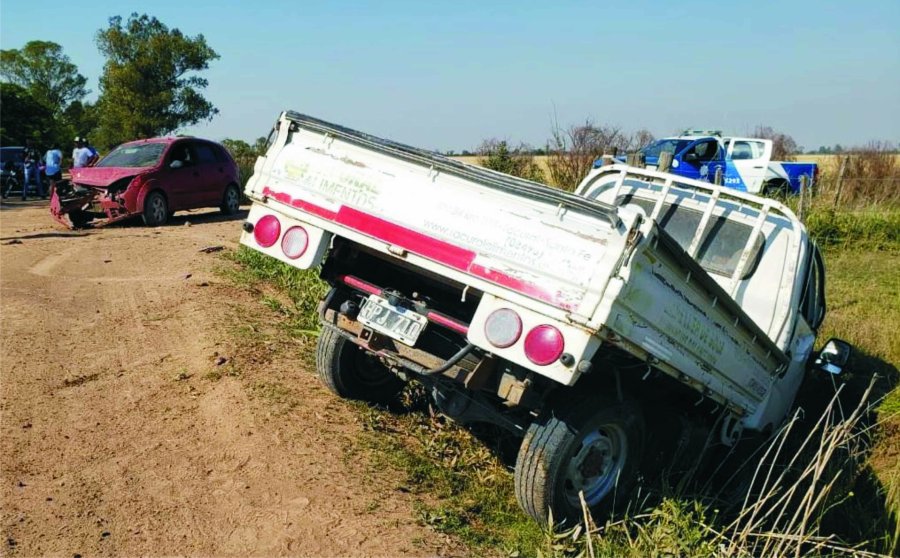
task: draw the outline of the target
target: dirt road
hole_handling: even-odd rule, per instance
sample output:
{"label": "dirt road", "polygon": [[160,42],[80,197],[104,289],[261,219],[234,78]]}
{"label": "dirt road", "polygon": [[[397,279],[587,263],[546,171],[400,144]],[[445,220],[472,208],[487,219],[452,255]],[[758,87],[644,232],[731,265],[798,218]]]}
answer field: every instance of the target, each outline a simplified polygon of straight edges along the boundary
{"label": "dirt road", "polygon": [[[299,363],[300,355],[278,354],[235,375],[216,373],[242,356],[234,354],[233,326],[236,316],[260,314],[259,300],[222,279],[213,269],[224,264],[219,255],[198,252],[208,246],[234,247],[240,223],[204,211],[177,216],[169,226],[152,229],[137,225],[67,232],[52,223],[45,203],[9,203],[0,210],[0,301],[2,307],[0,480],[2,484],[2,555],[225,555],[384,556],[461,554],[459,546],[417,523],[411,495],[397,490],[397,473],[371,470],[363,453],[348,453],[359,430],[351,409],[328,394]],[[289,413],[272,412],[289,396]]]}

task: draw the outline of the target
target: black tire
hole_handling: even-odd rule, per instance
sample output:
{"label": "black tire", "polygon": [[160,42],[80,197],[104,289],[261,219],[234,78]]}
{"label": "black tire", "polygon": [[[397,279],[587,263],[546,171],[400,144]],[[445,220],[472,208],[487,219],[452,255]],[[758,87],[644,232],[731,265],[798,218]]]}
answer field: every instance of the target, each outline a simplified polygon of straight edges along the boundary
{"label": "black tire", "polygon": [[90,214],[80,209],[76,209],[69,212],[68,217],[73,227],[77,229],[85,227],[93,218]]}
{"label": "black tire", "polygon": [[[597,398],[588,398],[575,403],[563,403],[544,412],[529,428],[520,448],[515,469],[515,490],[520,506],[539,523],[546,525],[551,511],[554,523],[573,525],[584,519],[578,491],[582,489],[592,515],[598,523],[629,500],[632,484],[637,477],[643,453],[645,422],[639,405],[632,401],[622,402]],[[585,467],[598,474],[585,478]]]}
{"label": "black tire", "polygon": [[783,180],[772,180],[764,184],[763,192],[763,196],[780,199],[785,199],[788,195],[789,191],[789,187],[787,182]]}
{"label": "black tire", "polygon": [[241,193],[238,187],[234,184],[229,184],[224,191],[222,203],[220,207],[221,213],[225,215],[235,215],[240,209]]}
{"label": "black tire", "polygon": [[164,195],[158,191],[153,191],[148,194],[144,202],[143,215],[143,220],[146,226],[161,226],[169,219],[169,209]]}
{"label": "black tire", "polygon": [[378,403],[387,403],[395,399],[403,387],[404,382],[384,366],[377,358],[356,345],[330,327],[323,327],[318,340],[316,354],[316,365],[319,376],[328,389],[342,398]]}

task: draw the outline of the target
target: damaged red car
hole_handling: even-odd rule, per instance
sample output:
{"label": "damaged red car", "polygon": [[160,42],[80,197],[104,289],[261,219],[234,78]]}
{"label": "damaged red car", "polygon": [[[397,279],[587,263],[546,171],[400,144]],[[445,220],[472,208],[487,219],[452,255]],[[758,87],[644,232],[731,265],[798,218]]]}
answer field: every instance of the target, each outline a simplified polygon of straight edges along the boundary
{"label": "damaged red car", "polygon": [[99,226],[138,216],[142,217],[145,225],[156,226],[164,224],[176,211],[207,207],[218,207],[225,215],[238,212],[241,198],[239,169],[227,150],[217,143],[197,138],[183,137],[167,137],[142,140],[121,144],[93,166],[71,169],[71,179],[57,182],[51,194],[50,212],[56,220],[67,227]]}

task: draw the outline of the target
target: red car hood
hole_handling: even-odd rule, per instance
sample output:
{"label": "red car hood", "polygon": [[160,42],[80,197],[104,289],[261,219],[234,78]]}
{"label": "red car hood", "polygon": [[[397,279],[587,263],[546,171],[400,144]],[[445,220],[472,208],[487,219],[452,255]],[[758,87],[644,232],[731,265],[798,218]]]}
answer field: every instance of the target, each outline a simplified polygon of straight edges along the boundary
{"label": "red car hood", "polygon": [[106,187],[123,178],[131,177],[148,172],[153,169],[149,168],[119,167],[83,167],[71,169],[71,181],[76,184],[97,187]]}

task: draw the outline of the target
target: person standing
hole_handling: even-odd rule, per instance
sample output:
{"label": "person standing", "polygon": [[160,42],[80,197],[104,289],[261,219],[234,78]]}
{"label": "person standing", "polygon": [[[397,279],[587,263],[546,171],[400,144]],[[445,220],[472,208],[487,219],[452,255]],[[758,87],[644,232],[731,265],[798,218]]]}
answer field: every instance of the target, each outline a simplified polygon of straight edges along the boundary
{"label": "person standing", "polygon": [[92,151],[86,146],[84,139],[80,137],[75,137],[75,147],[72,152],[73,166],[75,168],[87,167],[93,155]]}
{"label": "person standing", "polygon": [[93,166],[100,159],[98,151],[94,148],[87,137],[82,136],[82,140],[85,146],[91,153],[91,155],[86,166]]}
{"label": "person standing", "polygon": [[57,181],[61,180],[62,174],[62,151],[54,146],[46,152],[44,160],[45,164],[45,173],[47,177],[51,182],[51,187],[53,187]]}
{"label": "person standing", "polygon": [[45,198],[39,165],[40,159],[36,151],[29,146],[25,149],[24,168],[24,178],[22,186],[22,200],[26,201],[29,185],[33,182],[36,187],[36,192],[40,197]]}

